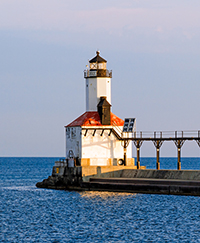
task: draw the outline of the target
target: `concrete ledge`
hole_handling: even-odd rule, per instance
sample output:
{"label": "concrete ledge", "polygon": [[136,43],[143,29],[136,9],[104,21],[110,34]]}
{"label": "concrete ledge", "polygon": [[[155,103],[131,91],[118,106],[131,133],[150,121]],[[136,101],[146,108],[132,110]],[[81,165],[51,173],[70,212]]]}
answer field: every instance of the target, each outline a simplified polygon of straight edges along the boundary
{"label": "concrete ledge", "polygon": [[122,178],[145,178],[164,179],[171,179],[190,180],[200,180],[200,171],[198,170],[156,170],[145,169],[141,170],[123,170],[121,177]]}
{"label": "concrete ledge", "polygon": [[100,183],[101,182],[95,183],[86,182],[82,184],[82,188],[87,188],[87,190],[94,191],[104,191],[125,192],[143,193],[150,194],[164,194],[181,195],[200,196],[200,187],[198,186],[192,186],[164,185],[153,185],[147,184],[145,185],[141,184],[137,184],[117,183],[108,183],[104,182]]}
{"label": "concrete ledge", "polygon": [[90,181],[90,183],[101,183],[114,184],[112,183],[119,184],[132,184],[139,185],[137,184],[144,185],[174,185],[178,186],[182,185],[191,186],[199,186],[200,188],[200,181],[185,180],[181,180],[171,179],[172,180],[166,179],[150,179],[138,178],[134,179],[124,178],[105,178],[107,179],[101,178],[91,178]]}
{"label": "concrete ledge", "polygon": [[[81,166],[82,170],[82,173],[83,181],[89,181],[90,178],[94,177],[111,178],[118,178],[122,177],[122,174],[124,170],[127,170],[134,171],[138,168],[135,166]],[[147,167],[142,167],[145,168]]]}

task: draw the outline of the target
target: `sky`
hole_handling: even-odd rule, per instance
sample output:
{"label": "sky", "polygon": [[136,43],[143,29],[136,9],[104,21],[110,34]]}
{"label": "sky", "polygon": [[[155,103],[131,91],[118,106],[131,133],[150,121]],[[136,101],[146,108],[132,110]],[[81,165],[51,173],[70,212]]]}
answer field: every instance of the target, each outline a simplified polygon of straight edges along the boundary
{"label": "sky", "polygon": [[[100,1],[64,0],[0,0],[0,156],[26,156],[65,157],[65,137],[64,126],[85,112],[85,83],[83,72],[89,59],[93,58],[99,49],[100,55],[108,61],[107,68],[113,72],[112,85],[112,112],[121,118],[130,117],[136,117],[138,131],[165,131],[200,130],[200,111],[199,107],[200,93],[200,0],[170,0],[166,1],[158,0],[104,0]],[[186,141],[182,149],[182,157],[200,157],[200,149],[196,142]],[[165,142],[161,148],[161,157],[173,157],[177,156],[177,150],[173,142]],[[155,157],[156,151],[152,142],[145,142],[141,149],[141,157]]]}

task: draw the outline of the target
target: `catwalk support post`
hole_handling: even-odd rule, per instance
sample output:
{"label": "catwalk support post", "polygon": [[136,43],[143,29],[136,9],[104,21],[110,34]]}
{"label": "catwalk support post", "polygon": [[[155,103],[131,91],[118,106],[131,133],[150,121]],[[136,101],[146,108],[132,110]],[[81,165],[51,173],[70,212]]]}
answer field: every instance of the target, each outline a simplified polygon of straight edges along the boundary
{"label": "catwalk support post", "polygon": [[140,169],[140,148],[143,142],[144,141],[142,141],[138,139],[139,140],[134,141],[134,145],[136,146],[137,152],[137,169]]}

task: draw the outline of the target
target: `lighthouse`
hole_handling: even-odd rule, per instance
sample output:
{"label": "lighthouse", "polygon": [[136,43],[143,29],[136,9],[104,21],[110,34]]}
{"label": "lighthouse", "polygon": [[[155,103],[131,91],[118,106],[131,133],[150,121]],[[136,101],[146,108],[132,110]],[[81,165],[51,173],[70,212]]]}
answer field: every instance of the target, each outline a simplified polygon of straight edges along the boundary
{"label": "lighthouse", "polygon": [[123,131],[124,120],[115,115],[111,111],[111,85],[112,71],[107,70],[107,61],[100,56],[100,52],[96,51],[96,56],[91,59],[87,68],[84,72],[86,97],[86,111],[81,115],[69,124],[65,126],[66,132],[66,158],[72,162],[71,166],[115,166],[134,166],[134,158],[132,158],[132,147],[131,142],[126,148],[126,164],[124,160],[124,147],[120,138],[122,137]]}

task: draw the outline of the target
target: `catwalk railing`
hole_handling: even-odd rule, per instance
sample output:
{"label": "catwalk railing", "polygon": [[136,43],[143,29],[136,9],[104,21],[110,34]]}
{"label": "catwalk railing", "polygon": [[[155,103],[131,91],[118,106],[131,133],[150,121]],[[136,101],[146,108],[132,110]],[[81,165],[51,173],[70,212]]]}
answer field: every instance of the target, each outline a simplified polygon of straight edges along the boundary
{"label": "catwalk railing", "polygon": [[[126,134],[127,133],[122,133],[121,139],[123,142],[124,150],[124,154],[126,153],[126,148],[128,145],[129,140],[130,141],[134,141],[133,142],[136,147],[137,151],[137,168],[140,169],[140,146],[141,148],[143,142],[146,141],[152,141],[156,147],[157,159],[156,163],[156,167],[159,171],[160,167],[160,163],[159,159],[160,153],[160,149],[164,141],[173,141],[175,144],[177,148],[178,155],[177,168],[179,170],[181,170],[181,149],[185,141],[190,140],[195,140],[199,146],[200,148],[200,130],[197,131],[162,131],[156,132],[158,131],[150,132],[136,131],[132,133]],[[124,156],[124,162],[126,165],[126,160],[125,162],[126,157]]]}
{"label": "catwalk railing", "polygon": [[179,139],[192,140],[196,140],[200,139],[200,130],[198,131],[156,131],[152,132],[144,131],[146,132],[140,131],[135,132],[131,133],[127,138],[124,134],[122,135],[122,139],[126,139],[126,138],[133,140],[137,139],[146,140],[175,140]]}

